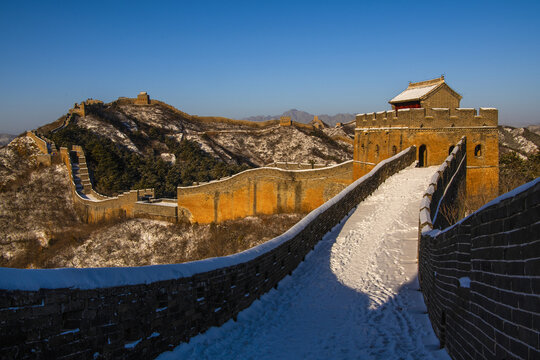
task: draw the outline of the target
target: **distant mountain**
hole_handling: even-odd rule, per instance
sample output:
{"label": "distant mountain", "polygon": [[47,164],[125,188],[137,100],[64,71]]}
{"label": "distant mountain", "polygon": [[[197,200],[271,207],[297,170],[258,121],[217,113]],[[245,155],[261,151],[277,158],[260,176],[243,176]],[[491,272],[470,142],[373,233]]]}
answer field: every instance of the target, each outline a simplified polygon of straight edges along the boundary
{"label": "distant mountain", "polygon": [[499,135],[499,147],[501,155],[511,151],[517,152],[519,154],[523,157],[527,157],[534,154],[538,153],[540,149],[540,125],[534,125],[523,128],[517,128],[505,125],[501,125],[498,127]]}
{"label": "distant mountain", "polygon": [[[278,119],[282,116],[287,116],[291,117],[291,120],[302,123],[308,123],[312,121],[315,115],[307,112],[295,109],[291,109],[279,115],[265,115],[253,116],[245,118],[242,120],[257,121],[265,121],[269,120]],[[356,118],[354,114],[340,113],[341,114],[331,115],[324,114],[318,115],[319,120],[323,121],[330,126],[334,126],[339,122],[344,123],[352,121]]]}
{"label": "distant mountain", "polygon": [[0,136],[0,146],[4,146],[6,145],[16,137],[16,135],[7,134],[1,133]]}
{"label": "distant mountain", "polygon": [[540,135],[540,125],[531,125],[525,128],[529,129],[528,130],[532,132],[538,134],[536,135]]}

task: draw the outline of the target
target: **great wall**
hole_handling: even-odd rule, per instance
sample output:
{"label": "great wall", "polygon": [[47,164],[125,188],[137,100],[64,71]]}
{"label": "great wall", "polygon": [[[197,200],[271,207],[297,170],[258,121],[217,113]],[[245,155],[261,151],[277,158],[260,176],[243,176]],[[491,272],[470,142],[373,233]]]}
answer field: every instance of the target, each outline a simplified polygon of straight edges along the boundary
{"label": "great wall", "polygon": [[434,176],[422,202],[419,227],[419,280],[432,325],[441,343],[453,359],[535,359],[540,357],[539,328],[540,312],[538,308],[540,264],[539,252],[540,177],[535,180],[497,198],[455,224],[451,224],[441,211],[446,205],[457,206],[464,198],[458,194],[466,185],[466,167],[469,157],[464,138]]}
{"label": "great wall", "polygon": [[[74,144],[71,150],[62,147],[58,152],[54,143],[35,132],[26,132],[38,145],[43,163],[50,165],[55,157],[64,163],[70,176],[70,188],[74,201],[76,210],[83,221],[93,223],[120,218],[140,217],[173,222],[209,223],[241,218],[252,215],[298,212],[307,213],[316,208],[339,192],[353,181],[353,166],[352,161],[326,168],[321,164],[275,163],[262,168],[248,170],[230,177],[188,187],[178,187],[177,199],[154,199],[154,189],[129,190],[114,197],[107,197],[96,192],[93,188],[83,148]],[[290,117],[262,122],[255,122],[222,118],[212,118],[198,117],[186,114],[171,106],[150,98],[146,93],[142,92],[136,99],[122,98],[118,101],[143,105],[159,104],[185,116],[204,122],[214,122],[260,128],[264,131],[270,126],[293,126],[310,130],[316,126],[291,121]],[[90,99],[74,106],[62,120],[47,131],[54,132],[66,126],[75,116],[83,117],[94,108],[104,106],[102,101]],[[211,133],[226,132],[241,132],[247,130],[238,129],[234,130],[216,130]],[[315,118],[314,123],[319,128],[325,124]]]}
{"label": "great wall", "polygon": [[[213,183],[179,189],[178,204],[185,194],[195,196],[187,216],[216,221],[261,211],[282,211],[288,208],[317,207],[295,226],[279,237],[239,254],[189,263],[135,268],[27,270],[1,268],[0,350],[8,357],[70,357],[135,358],[155,356],[207,329],[232,319],[296,268],[318,241],[387,178],[415,161],[422,165],[442,164],[434,175],[419,208],[418,272],[421,288],[433,328],[442,345],[453,359],[531,359],[540,357],[540,341],[538,304],[540,268],[538,215],[540,211],[540,178],[497,198],[457,223],[442,209],[457,206],[464,201],[463,190],[471,197],[481,192],[493,199],[498,178],[493,160],[498,156],[496,142],[497,109],[481,109],[478,116],[474,109],[418,109],[414,108],[358,116],[353,162],[335,167],[354,168],[354,182],[346,187],[346,175],[338,175],[336,183],[345,188],[335,196],[325,194],[324,185],[314,198],[302,195],[302,189],[308,189],[312,174],[334,173],[330,168],[291,172],[274,169],[256,169]],[[73,173],[73,156],[79,156],[79,174],[84,174],[84,156],[75,148],[71,155],[65,148],[56,156],[49,143],[40,139],[51,159],[60,158]],[[135,205],[152,190],[129,196],[129,206],[118,198],[98,200],[115,202],[125,216],[135,216]],[[75,177],[71,189],[83,189],[93,196],[86,182],[78,184]],[[267,187],[272,195],[267,200],[258,196],[258,189]],[[226,205],[237,201],[243,205],[238,212]],[[201,215],[193,215],[200,204],[205,204]],[[272,185],[265,177],[281,179]],[[283,187],[296,190],[282,192]]]}

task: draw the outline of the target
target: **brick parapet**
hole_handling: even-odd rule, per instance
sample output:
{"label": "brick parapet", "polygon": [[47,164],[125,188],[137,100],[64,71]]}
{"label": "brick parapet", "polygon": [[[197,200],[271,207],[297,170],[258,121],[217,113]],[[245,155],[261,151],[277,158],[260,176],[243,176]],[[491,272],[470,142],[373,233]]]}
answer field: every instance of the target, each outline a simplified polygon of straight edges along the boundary
{"label": "brick parapet", "polygon": [[[62,357],[120,359],[150,358],[170,349],[172,345],[181,343],[213,326],[217,326],[237,317],[238,313],[271,289],[278,286],[279,281],[292,272],[321,238],[344,218],[357,204],[368,196],[388,177],[412,163],[415,157],[415,148],[410,148],[378,165],[370,174],[358,180],[329,202],[307,216],[287,232],[274,240],[239,254],[192,263],[151,267],[144,269],[103,269],[108,282],[127,280],[130,285],[77,288],[82,283],[95,281],[101,269],[76,269],[78,278],[73,285],[68,278],[62,287],[34,285],[35,289],[25,289],[20,279],[24,277],[32,283],[42,280],[55,282],[45,276],[60,278],[63,270],[72,274],[74,269],[40,270],[0,269],[0,283],[16,276],[22,289],[0,289],[0,313],[2,317],[0,324],[0,352],[6,357],[35,358],[58,358]],[[234,263],[186,276],[190,269],[197,266],[227,263],[229,259]],[[167,274],[174,272],[175,277],[150,281],[161,269]],[[135,273],[142,277],[133,283],[128,278]],[[244,259],[235,264],[233,259]]]}
{"label": "brick parapet", "polygon": [[260,168],[247,170],[227,178],[203,184],[187,187],[179,187],[177,191],[178,205],[192,223],[205,223],[218,222],[262,214],[291,213],[306,213],[313,210],[338,193],[353,182],[353,160],[337,165],[320,169],[298,170],[287,170],[276,168]]}
{"label": "brick parapet", "polygon": [[426,226],[420,236],[419,247],[419,275],[421,287],[433,327],[442,344],[446,347],[451,357],[458,359],[501,359],[505,358],[522,359],[540,358],[540,313],[538,305],[540,294],[539,222],[540,204],[540,177],[535,180],[490,202],[476,212],[454,225],[442,230],[431,230]]}
{"label": "brick parapet", "polygon": [[423,197],[421,204],[419,230],[422,232],[430,231],[434,228],[442,228],[451,225],[452,221],[446,213],[441,210],[454,208],[460,205],[459,202],[465,201],[465,194],[459,192],[464,190],[466,182],[467,152],[467,143],[464,136],[454,148],[450,154],[437,170],[431,179],[426,192]]}
{"label": "brick parapet", "polygon": [[246,170],[227,178],[192,186],[184,187],[178,187],[179,193],[197,193],[202,191],[209,192],[233,187],[244,179],[271,178],[287,180],[295,181],[293,180],[321,179],[325,179],[339,173],[343,173],[347,174],[351,171],[353,160],[349,160],[340,164],[316,169],[306,169],[296,170],[267,167],[251,169]]}
{"label": "brick parapet", "polygon": [[445,108],[412,108],[410,109],[404,109],[361,114],[356,114],[356,127],[364,129],[375,128],[395,127],[418,128],[437,128],[458,127],[497,127],[498,123],[498,110],[493,108],[480,108],[478,111],[473,108],[457,108],[453,109]]}

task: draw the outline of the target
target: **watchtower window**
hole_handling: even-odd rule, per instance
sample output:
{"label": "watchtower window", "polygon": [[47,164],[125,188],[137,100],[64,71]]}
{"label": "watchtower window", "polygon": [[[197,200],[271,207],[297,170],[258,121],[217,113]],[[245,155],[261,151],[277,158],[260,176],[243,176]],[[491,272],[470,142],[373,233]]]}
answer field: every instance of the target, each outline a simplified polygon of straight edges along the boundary
{"label": "watchtower window", "polygon": [[452,152],[455,146],[453,145],[449,147],[448,154],[450,155]]}
{"label": "watchtower window", "polygon": [[480,144],[476,145],[476,146],[474,150],[474,156],[477,157],[481,157],[482,155],[482,148],[481,144]]}
{"label": "watchtower window", "polygon": [[392,155],[395,155],[397,152],[397,148],[394,144],[394,146],[392,146]]}

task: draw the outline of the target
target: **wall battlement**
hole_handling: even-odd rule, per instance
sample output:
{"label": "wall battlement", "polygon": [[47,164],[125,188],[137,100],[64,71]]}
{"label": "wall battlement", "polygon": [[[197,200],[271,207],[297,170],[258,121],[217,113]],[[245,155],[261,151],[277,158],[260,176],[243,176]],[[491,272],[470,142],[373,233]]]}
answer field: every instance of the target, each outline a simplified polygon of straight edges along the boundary
{"label": "wall battlement", "polygon": [[453,109],[445,108],[434,108],[430,109],[422,108],[412,108],[408,109],[404,109],[376,112],[356,115],[356,127],[364,129],[369,128],[401,127],[414,128],[433,128],[462,127],[496,127],[498,124],[498,110],[493,108],[480,108],[478,111],[473,108],[457,108]]}
{"label": "wall battlement", "polygon": [[80,104],[76,103],[74,104],[73,108],[69,110],[68,114],[76,114],[82,117],[86,117],[87,111],[91,108],[98,107],[102,107],[104,103],[100,100],[91,99],[87,99],[87,100],[81,102]]}

